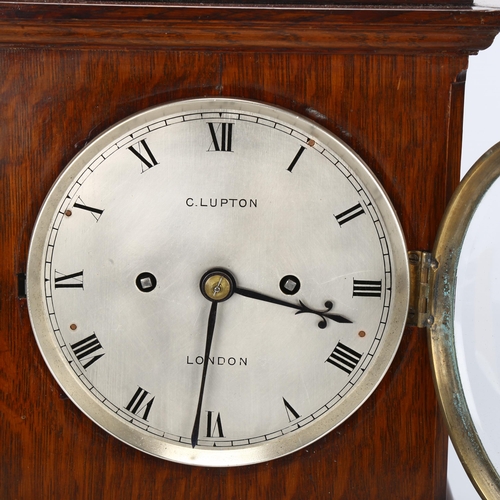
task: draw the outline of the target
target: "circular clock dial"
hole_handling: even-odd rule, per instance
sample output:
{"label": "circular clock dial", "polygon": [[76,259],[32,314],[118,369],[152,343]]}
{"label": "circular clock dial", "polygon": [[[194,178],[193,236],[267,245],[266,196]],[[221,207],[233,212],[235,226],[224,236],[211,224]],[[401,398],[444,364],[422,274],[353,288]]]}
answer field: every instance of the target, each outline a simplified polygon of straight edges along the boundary
{"label": "circular clock dial", "polygon": [[28,300],[33,328],[44,358],[65,392],[93,420],[116,437],[148,453],[187,464],[215,466],[243,465],[272,459],[304,447],[342,422],[366,400],[383,376],[395,354],[406,319],[408,296],[407,253],[398,220],[383,190],[363,162],[337,138],[314,123],[282,109],[250,101],[212,98],[178,102],[147,110],[118,123],[85,148],[63,171],[44,203],[33,234],[28,263]]}

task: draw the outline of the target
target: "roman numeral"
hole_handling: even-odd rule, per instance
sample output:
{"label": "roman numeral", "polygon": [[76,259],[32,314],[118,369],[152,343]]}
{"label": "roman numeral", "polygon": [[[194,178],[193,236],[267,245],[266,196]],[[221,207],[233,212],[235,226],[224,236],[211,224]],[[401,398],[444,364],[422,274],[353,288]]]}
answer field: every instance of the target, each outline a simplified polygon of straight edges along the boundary
{"label": "roman numeral", "polygon": [[233,123],[216,123],[208,122],[212,142],[209,148],[209,151],[226,152],[232,152],[232,145]]}
{"label": "roman numeral", "polygon": [[220,414],[218,412],[214,422],[214,411],[207,411],[207,429],[206,427],[207,432],[206,437],[215,437],[217,432],[217,437],[224,437],[221,420]]}
{"label": "roman numeral", "polygon": [[104,210],[93,207],[86,205],[80,197],[78,197],[78,201],[73,204],[74,208],[76,208],[90,212],[96,221],[97,222],[100,218],[104,211]]}
{"label": "roman numeral", "polygon": [[[140,160],[142,164],[142,172],[144,172],[156,165],[160,164],[155,158],[148,145],[144,139],[140,141],[135,145],[127,148]],[[139,150],[135,149],[135,146],[139,146]],[[142,150],[144,150],[147,159],[144,155]]]}
{"label": "roman numeral", "polygon": [[303,146],[302,145],[292,161],[287,170],[291,173],[293,169],[302,155],[306,148]]}
{"label": "roman numeral", "polygon": [[380,298],[382,291],[382,280],[357,280],[353,279],[353,296],[368,297],[376,297]]}
{"label": "roman numeral", "polygon": [[289,404],[285,398],[283,398],[283,401],[287,415],[289,422],[291,422],[296,419],[300,417],[300,416],[296,410]]}
{"label": "roman numeral", "polygon": [[90,357],[93,353],[102,349],[102,346],[97,338],[95,334],[94,334],[87,337],[80,341],[70,345],[70,346],[79,362],[81,362],[84,369],[86,369],[94,363],[104,355],[103,353]]}
{"label": "roman numeral", "polygon": [[365,213],[360,203],[357,204],[343,212],[337,215],[334,215],[336,219],[340,226],[344,224]]}
{"label": "roman numeral", "polygon": [[345,345],[339,342],[326,361],[347,373],[350,375],[360,360],[362,355]]}
{"label": "roman numeral", "polygon": [[149,397],[151,394],[139,386],[134,395],[126,407],[126,409],[140,418],[147,421],[155,397]]}
{"label": "roman numeral", "polygon": [[82,271],[66,275],[63,274],[55,270],[54,284],[56,289],[61,288],[79,288],[83,289],[83,269]]}

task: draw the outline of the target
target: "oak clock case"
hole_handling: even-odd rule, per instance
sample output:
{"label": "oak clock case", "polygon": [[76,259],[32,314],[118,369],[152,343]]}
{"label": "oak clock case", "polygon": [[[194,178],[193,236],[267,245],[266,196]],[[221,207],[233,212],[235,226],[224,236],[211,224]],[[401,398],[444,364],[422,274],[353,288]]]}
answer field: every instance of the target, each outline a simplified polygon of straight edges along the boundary
{"label": "oak clock case", "polygon": [[145,110],[111,127],[83,150],[64,170],[45,199],[34,229],[28,258],[27,287],[29,312],[36,339],[47,364],[65,392],[85,414],[110,433],[133,447],[162,458],[191,465],[230,466],[261,462],[287,455],[318,439],[348,418],[372,393],[387,370],[397,350],[407,316],[409,289],[407,254],[398,219],[384,191],[363,161],[335,136],[313,122],[281,108],[242,99],[210,98],[180,101]]}

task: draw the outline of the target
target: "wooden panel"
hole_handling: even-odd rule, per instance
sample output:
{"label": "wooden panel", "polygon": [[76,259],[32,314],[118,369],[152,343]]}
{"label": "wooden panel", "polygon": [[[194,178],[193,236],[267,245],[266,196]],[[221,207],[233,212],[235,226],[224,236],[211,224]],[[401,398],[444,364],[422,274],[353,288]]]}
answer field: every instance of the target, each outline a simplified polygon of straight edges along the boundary
{"label": "wooden panel", "polygon": [[158,5],[140,7],[127,4],[96,4],[90,8],[84,4],[66,4],[55,7],[51,4],[39,3],[14,4],[0,1],[0,44],[9,45],[92,48],[139,49],[182,49],[195,50],[296,52],[379,53],[390,54],[413,53],[474,53],[489,46],[498,30],[500,12],[493,9],[470,9],[430,8],[410,9],[406,7],[369,9],[304,6],[295,8],[254,6],[245,8],[235,7]]}
{"label": "wooden panel", "polygon": [[9,265],[2,268],[2,288],[5,292],[2,319],[2,388],[1,411],[5,420],[0,438],[3,444],[1,489],[3,498],[32,498],[43,491],[43,498],[114,498],[119,490],[121,498],[154,498],[169,491],[169,497],[244,498],[250,493],[259,498],[311,498],[314,491],[318,498],[429,498],[432,491],[438,499],[444,490],[445,436],[437,410],[428,363],[425,334],[417,330],[407,331],[394,364],[375,395],[348,422],[317,443],[287,458],[256,466],[213,470],[175,465],[136,452],[96,427],[63,395],[42,361],[30,329],[25,300],[16,299],[16,274],[25,271],[29,233],[45,194],[64,165],[85,143],[109,125],[135,111],[160,102],[199,95],[230,95],[262,100],[291,108],[322,123],[359,151],[381,179],[394,202],[412,248],[429,248],[447,199],[449,175],[446,163],[451,81],[465,66],[466,58],[383,56],[320,56],[257,54],[167,53],[26,50],[1,53],[1,72],[8,76],[1,86],[0,99],[4,120],[2,148],[3,226],[10,229],[4,236],[2,254]]}

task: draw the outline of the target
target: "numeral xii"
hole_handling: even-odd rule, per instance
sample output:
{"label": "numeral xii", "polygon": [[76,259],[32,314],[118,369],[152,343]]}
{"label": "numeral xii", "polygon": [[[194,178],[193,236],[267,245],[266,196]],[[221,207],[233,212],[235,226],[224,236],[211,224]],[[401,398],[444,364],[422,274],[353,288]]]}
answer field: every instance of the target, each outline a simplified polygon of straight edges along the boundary
{"label": "numeral xii", "polygon": [[208,122],[208,125],[212,141],[208,151],[227,152],[232,152],[233,124],[234,123],[226,123],[224,122],[220,123]]}

